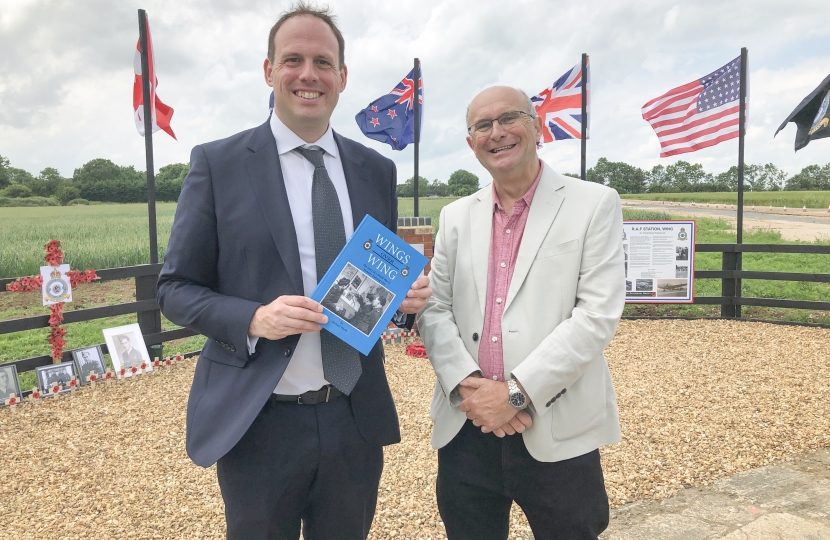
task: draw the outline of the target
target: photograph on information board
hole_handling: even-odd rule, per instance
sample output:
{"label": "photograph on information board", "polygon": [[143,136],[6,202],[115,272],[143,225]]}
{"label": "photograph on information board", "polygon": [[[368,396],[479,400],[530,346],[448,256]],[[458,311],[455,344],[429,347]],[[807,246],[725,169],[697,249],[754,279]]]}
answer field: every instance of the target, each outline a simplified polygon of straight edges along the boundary
{"label": "photograph on information board", "polygon": [[693,284],[695,221],[624,221],[623,247],[625,261],[626,303],[693,303]]}

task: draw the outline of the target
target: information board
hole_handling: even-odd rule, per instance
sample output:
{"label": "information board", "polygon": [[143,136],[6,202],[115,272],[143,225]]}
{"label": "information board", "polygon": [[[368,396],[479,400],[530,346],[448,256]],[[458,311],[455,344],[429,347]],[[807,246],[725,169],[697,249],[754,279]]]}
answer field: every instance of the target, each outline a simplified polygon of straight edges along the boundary
{"label": "information board", "polygon": [[695,221],[624,221],[623,246],[625,257],[626,303],[693,303],[693,280],[695,233]]}

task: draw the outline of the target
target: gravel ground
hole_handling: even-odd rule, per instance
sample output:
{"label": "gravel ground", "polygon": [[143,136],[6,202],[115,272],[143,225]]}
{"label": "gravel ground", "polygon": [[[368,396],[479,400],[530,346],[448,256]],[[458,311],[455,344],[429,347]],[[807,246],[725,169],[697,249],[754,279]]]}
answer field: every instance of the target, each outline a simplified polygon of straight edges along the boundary
{"label": "gravel ground", "polygon": [[[830,330],[728,321],[623,321],[607,353],[618,395],[624,442],[602,449],[606,483],[612,507],[639,499],[668,497],[684,486],[701,486],[743,470],[785,460],[806,451],[830,446]],[[0,469],[5,477],[0,485],[0,539],[69,538],[223,538],[223,508],[214,472],[191,464],[184,451],[184,407],[194,364],[190,359],[182,365],[122,383],[99,384],[96,393],[89,389],[0,412]],[[436,453],[429,448],[429,405],[434,379],[429,362],[405,356],[403,344],[387,346],[387,370],[402,421],[403,443],[387,449],[376,520],[370,538],[444,538],[435,502]],[[533,538],[520,510],[514,508],[510,539]]]}

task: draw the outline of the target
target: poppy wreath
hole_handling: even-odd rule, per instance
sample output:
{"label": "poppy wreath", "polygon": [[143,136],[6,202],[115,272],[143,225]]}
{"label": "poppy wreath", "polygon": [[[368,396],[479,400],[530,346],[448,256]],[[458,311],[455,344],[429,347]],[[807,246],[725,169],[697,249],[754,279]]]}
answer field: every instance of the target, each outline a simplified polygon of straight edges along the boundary
{"label": "poppy wreath", "polygon": [[[48,338],[52,348],[51,356],[54,362],[59,362],[66,344],[64,338],[66,331],[61,325],[64,319],[63,314],[63,303],[58,303],[50,306],[51,314],[49,320],[49,324],[52,329]],[[7,285],[7,290],[11,292],[29,292],[42,290],[42,275],[37,276],[23,277]],[[47,265],[55,267],[60,266],[63,262],[64,253],[60,247],[60,241],[52,239],[44,246],[46,253],[44,259]],[[84,271],[68,271],[67,275],[73,288],[82,283],[89,283],[95,280],[99,279],[94,269]]]}

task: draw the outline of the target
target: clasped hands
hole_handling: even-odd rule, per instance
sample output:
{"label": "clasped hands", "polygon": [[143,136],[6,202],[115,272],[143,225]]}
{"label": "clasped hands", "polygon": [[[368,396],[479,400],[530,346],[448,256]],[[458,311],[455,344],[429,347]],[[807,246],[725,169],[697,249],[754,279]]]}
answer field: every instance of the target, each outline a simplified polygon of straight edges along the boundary
{"label": "clasped hands", "polygon": [[[321,325],[328,321],[328,317],[323,313],[323,305],[305,296],[284,295],[277,298],[269,304],[261,306],[256,310],[249,326],[249,336],[274,340],[279,340],[291,335],[321,330]],[[424,308],[432,293],[427,276],[420,276],[412,285],[405,298],[398,310],[408,314],[416,314]]]}
{"label": "clasped hands", "polygon": [[526,409],[518,410],[509,403],[509,392],[507,383],[487,379],[475,376],[469,376],[460,383],[458,389],[463,400],[459,408],[472,421],[475,426],[480,427],[483,433],[492,433],[501,438],[507,435],[521,433],[532,425],[532,418]]}

